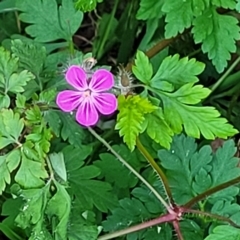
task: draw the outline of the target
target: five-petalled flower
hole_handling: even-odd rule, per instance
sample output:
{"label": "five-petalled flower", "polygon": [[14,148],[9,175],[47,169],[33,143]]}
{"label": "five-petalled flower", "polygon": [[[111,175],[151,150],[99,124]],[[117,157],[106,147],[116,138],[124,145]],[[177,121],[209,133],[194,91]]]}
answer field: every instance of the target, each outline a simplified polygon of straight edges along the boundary
{"label": "five-petalled flower", "polygon": [[108,115],[113,113],[117,108],[117,100],[114,94],[106,92],[112,88],[114,84],[114,79],[112,74],[108,70],[102,69],[97,70],[90,76],[85,72],[83,68],[75,65],[71,65],[68,69],[65,75],[66,81],[76,90],[65,90],[59,93],[57,96],[56,102],[60,109],[66,112],[70,112],[77,109],[76,115],[76,119],[81,125],[88,126],[93,126],[98,122],[99,118],[99,113],[104,115]]}

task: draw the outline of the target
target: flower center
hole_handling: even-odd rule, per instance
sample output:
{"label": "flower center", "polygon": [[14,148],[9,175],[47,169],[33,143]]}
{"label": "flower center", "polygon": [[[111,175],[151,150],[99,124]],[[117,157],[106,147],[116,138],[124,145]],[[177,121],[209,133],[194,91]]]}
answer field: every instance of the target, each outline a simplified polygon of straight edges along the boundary
{"label": "flower center", "polygon": [[84,95],[85,98],[90,97],[91,93],[91,91],[89,89],[85,91],[83,95]]}

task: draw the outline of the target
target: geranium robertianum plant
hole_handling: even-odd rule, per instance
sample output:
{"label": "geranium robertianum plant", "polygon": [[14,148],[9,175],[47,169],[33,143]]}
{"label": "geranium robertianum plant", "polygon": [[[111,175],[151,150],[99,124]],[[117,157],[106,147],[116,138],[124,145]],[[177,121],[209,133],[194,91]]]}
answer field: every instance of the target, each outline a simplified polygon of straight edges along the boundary
{"label": "geranium robertianum plant", "polygon": [[[233,139],[226,140],[216,151],[212,151],[209,142],[217,137],[225,139],[236,135],[240,129],[237,123],[239,87],[235,75],[229,75],[240,61],[238,55],[227,65],[230,54],[236,50],[235,40],[239,39],[239,29],[235,10],[240,8],[236,1],[167,1],[126,1],[124,5],[117,0],[113,1],[112,11],[109,15],[100,7],[99,25],[93,42],[81,36],[83,12],[96,8],[98,1],[46,0],[5,0],[0,2],[1,21],[0,28],[3,34],[0,52],[0,175],[1,210],[0,237],[13,240],[30,239],[78,240],[113,239],[204,239],[239,239],[240,212],[239,197],[240,168]],[[213,65],[202,55],[198,45],[193,45],[189,38],[201,44],[202,52],[206,52]],[[93,12],[84,16],[95,28],[95,16]],[[76,47],[76,38],[87,43],[86,49]],[[133,45],[135,38],[142,38],[137,50]],[[165,24],[165,36],[171,39],[159,39]],[[89,50],[90,45],[93,53],[83,54],[81,50]],[[220,78],[219,74],[227,67],[226,71]],[[114,62],[127,63],[118,65]]]}

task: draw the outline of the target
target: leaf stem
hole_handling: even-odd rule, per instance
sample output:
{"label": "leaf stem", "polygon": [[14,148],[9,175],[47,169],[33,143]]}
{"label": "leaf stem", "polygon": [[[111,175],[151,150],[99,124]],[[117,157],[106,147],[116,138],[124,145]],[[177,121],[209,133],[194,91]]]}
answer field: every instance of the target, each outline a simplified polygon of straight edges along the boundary
{"label": "leaf stem", "polygon": [[98,240],[106,240],[111,239],[124,235],[134,232],[154,226],[162,223],[169,222],[176,220],[176,213],[172,214],[169,213],[162,216],[152,220],[144,222],[140,224],[121,230],[111,233],[104,235],[99,237]]}
{"label": "leaf stem", "polygon": [[188,209],[192,207],[193,205],[209,196],[215,193],[231,186],[240,182],[240,177],[238,177],[226,182],[221,184],[206,191],[200,194],[193,198],[188,202],[181,207],[186,208]]}
{"label": "leaf stem", "polygon": [[156,171],[160,178],[162,182],[168,198],[171,205],[174,205],[174,202],[172,196],[171,190],[168,183],[167,179],[164,173],[157,163],[155,161],[148,151],[147,150],[142,144],[138,136],[136,140],[136,145],[138,149],[142,154],[145,158],[150,164],[155,171]]}
{"label": "leaf stem", "polygon": [[103,145],[107,147],[114,156],[126,167],[139,179],[146,185],[157,198],[163,205],[167,210],[169,213],[174,214],[176,214],[168,204],[161,196],[146,180],[130,165],[110,146],[107,142],[90,127],[88,127],[89,132],[99,140]]}
{"label": "leaf stem", "polygon": [[240,228],[240,225],[238,225],[235,223],[230,219],[226,217],[218,215],[218,214],[209,213],[207,212],[203,212],[198,210],[192,209],[184,209],[186,210],[182,210],[186,213],[190,213],[206,216],[214,218],[218,220],[224,221],[229,223],[231,225],[237,228]]}
{"label": "leaf stem", "polygon": [[211,88],[212,92],[214,92],[222,83],[231,72],[237,65],[240,61],[240,56],[239,56],[228,69],[219,79]]}
{"label": "leaf stem", "polygon": [[55,180],[54,176],[54,172],[50,161],[47,155],[46,160],[47,164],[50,174],[50,180]]}

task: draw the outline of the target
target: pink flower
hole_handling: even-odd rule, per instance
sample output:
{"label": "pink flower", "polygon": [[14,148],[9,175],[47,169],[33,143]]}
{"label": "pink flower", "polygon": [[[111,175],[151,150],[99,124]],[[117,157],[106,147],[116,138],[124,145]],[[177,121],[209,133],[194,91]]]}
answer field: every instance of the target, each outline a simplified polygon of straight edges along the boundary
{"label": "pink flower", "polygon": [[98,122],[99,118],[99,113],[106,115],[112,114],[117,108],[117,102],[116,98],[113,94],[105,92],[113,87],[114,83],[114,79],[112,74],[108,70],[100,69],[94,72],[90,79],[86,72],[85,72],[83,68],[73,65],[67,71],[65,75],[66,81],[77,90],[65,90],[59,93],[56,100],[57,105],[65,112],[70,112],[77,109],[76,116],[76,120],[81,124],[85,126],[90,126],[94,125]]}

